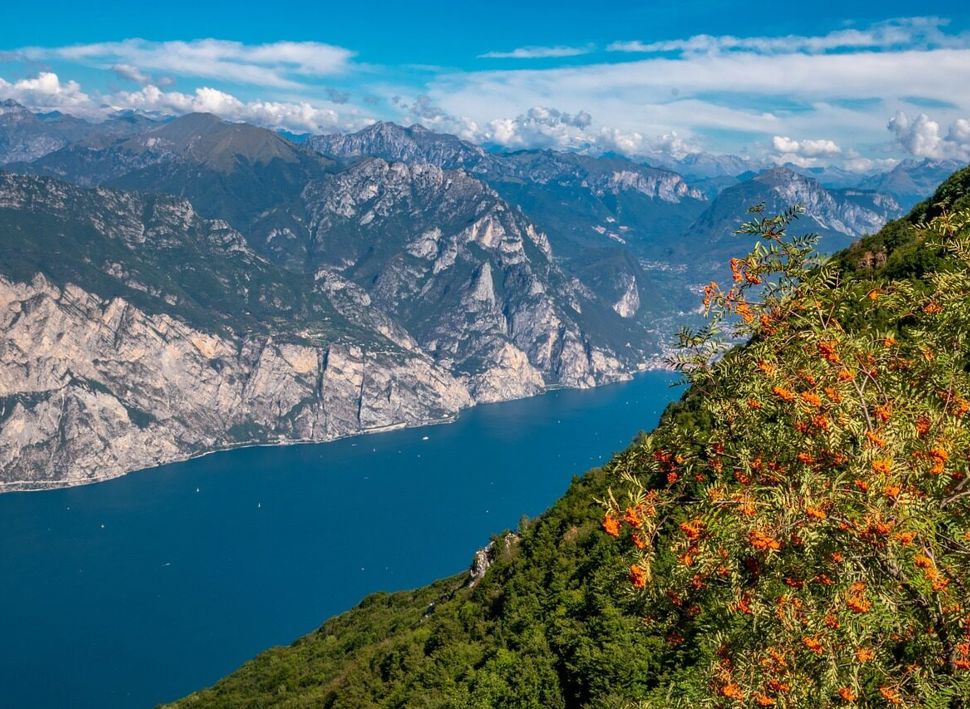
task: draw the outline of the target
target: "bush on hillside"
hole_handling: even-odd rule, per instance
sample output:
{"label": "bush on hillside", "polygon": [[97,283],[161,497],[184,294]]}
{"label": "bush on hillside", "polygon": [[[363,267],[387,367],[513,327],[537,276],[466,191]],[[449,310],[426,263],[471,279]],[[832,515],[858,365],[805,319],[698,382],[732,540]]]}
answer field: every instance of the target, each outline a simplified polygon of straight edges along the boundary
{"label": "bush on hillside", "polygon": [[[847,272],[816,260],[811,237],[789,237],[788,228],[798,211],[770,218],[758,213],[740,231],[759,238],[748,258],[732,260],[733,286],[723,291],[713,282],[704,293],[709,325],[700,332],[685,332],[679,366],[693,386],[701,411],[681,426],[677,422],[647,439],[624,461],[622,494],[606,501],[605,532],[630,544],[629,573],[648,635],[662,634],[670,647],[687,646],[701,657],[700,670],[669,689],[668,701],[745,706],[824,706],[855,703],[897,706],[957,706],[970,694],[970,429],[970,210],[943,213],[918,228],[921,247],[940,258],[922,284],[904,280],[869,282],[863,272]],[[747,345],[724,353],[726,339],[751,338]]]}

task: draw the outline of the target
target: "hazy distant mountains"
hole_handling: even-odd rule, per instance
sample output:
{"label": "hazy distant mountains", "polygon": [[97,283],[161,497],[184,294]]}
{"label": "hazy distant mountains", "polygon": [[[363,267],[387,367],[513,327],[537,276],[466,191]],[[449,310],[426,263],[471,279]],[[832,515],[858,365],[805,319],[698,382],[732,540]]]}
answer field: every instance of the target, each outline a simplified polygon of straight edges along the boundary
{"label": "hazy distant mountains", "polygon": [[65,146],[75,144],[104,145],[126,136],[137,134],[155,125],[154,121],[130,112],[122,112],[103,122],[97,123],[87,121],[57,112],[35,114],[12,100],[0,101],[0,165],[13,162],[34,160]]}
{"label": "hazy distant mountains", "polygon": [[[731,235],[743,210],[757,201],[778,209],[798,201],[808,208],[807,228],[822,232],[824,248],[835,249],[902,213],[894,196],[855,187],[835,189],[785,168],[731,176],[733,159],[693,161],[710,175],[702,185],[680,174],[618,157],[595,157],[550,151],[490,152],[453,136],[381,122],[351,135],[316,136],[297,144],[269,130],[197,114],[163,122],[125,115],[97,125],[64,116],[38,116],[6,103],[0,121],[0,156],[11,175],[0,177],[0,465],[8,488],[77,483],[240,443],[316,440],[447,417],[474,403],[526,396],[554,386],[590,386],[622,378],[654,361],[677,324],[695,310],[698,285],[720,274],[725,258],[748,248]],[[931,166],[913,164],[889,180],[901,189],[918,190]]]}

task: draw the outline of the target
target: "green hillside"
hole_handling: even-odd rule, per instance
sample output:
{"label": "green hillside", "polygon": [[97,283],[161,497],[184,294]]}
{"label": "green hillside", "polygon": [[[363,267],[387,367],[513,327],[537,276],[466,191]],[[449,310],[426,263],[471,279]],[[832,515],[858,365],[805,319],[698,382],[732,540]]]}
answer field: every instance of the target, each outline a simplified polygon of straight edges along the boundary
{"label": "green hillside", "polygon": [[[925,203],[795,283],[752,326],[755,340],[699,373],[682,401],[669,407],[655,432],[636,441],[607,465],[575,480],[566,495],[539,519],[523,524],[516,542],[496,537],[497,558],[482,580],[471,586],[465,573],[412,592],[375,595],[288,647],[269,650],[210,688],[176,703],[184,707],[397,707],[736,706],[821,706],[855,702],[869,706],[963,706],[970,689],[967,605],[970,573],[970,510],[965,492],[969,438],[960,402],[968,398],[970,320],[964,211],[970,204],[970,167],[955,174]],[[867,390],[843,373],[850,354],[873,383]],[[825,403],[812,393],[830,378],[833,383]],[[790,391],[782,376],[804,380],[803,392]],[[764,255],[748,264],[750,275],[773,259]],[[931,231],[916,226],[931,218],[943,218]],[[826,610],[835,601],[849,606],[838,615]],[[844,351],[825,344],[833,331]],[[775,263],[789,269],[795,251]],[[784,598],[791,613],[768,602]],[[850,407],[853,390],[859,394],[859,411]]]}

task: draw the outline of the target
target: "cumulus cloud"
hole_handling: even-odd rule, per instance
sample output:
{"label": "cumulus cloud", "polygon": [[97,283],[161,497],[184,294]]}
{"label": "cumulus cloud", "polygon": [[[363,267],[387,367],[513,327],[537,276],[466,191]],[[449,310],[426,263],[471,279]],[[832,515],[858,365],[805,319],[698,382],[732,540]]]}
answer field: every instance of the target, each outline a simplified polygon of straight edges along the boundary
{"label": "cumulus cloud", "polygon": [[813,166],[819,163],[819,158],[831,158],[840,154],[842,150],[834,141],[826,139],[815,139],[795,140],[788,137],[775,135],[772,140],[772,147],[776,153],[775,160],[784,163],[790,162],[804,167]]}
{"label": "cumulus cloud", "polygon": [[36,77],[21,80],[11,83],[0,77],[0,97],[14,100],[35,110],[44,111],[59,110],[88,116],[95,108],[90,97],[82,91],[80,85],[74,81],[61,82],[57,74],[50,72],[41,72]]}
{"label": "cumulus cloud", "polygon": [[360,125],[352,122],[343,125],[340,114],[329,108],[315,106],[307,102],[243,101],[232,95],[214,88],[202,87],[190,94],[174,91],[166,92],[153,85],[148,85],[135,92],[119,92],[109,99],[115,109],[130,109],[152,114],[175,115],[196,112],[212,113],[230,121],[247,122],[270,128],[314,132],[329,132],[341,127],[350,128]]}
{"label": "cumulus cloud", "polygon": [[970,160],[970,120],[962,118],[956,119],[945,131],[940,123],[931,119],[924,112],[912,118],[906,112],[897,112],[889,121],[888,128],[900,146],[913,156],[940,159]]}
{"label": "cumulus cloud", "polygon": [[856,151],[851,149],[846,152],[846,156],[841,167],[851,172],[863,173],[882,172],[890,170],[898,164],[899,160],[892,158],[872,158],[861,155]]}
{"label": "cumulus cloud", "polygon": [[480,122],[466,116],[454,115],[445,110],[426,95],[420,95],[411,100],[397,95],[391,102],[403,112],[402,120],[406,123],[419,123],[427,128],[457,135],[466,140],[507,149],[525,149],[544,148],[578,151],[592,154],[617,153],[633,157],[659,157],[680,159],[692,153],[701,152],[702,148],[674,131],[654,137],[648,137],[636,130],[625,130],[596,124],[588,111],[580,110],[569,112],[546,106],[535,106],[513,117],[502,117]]}
{"label": "cumulus cloud", "polygon": [[590,53],[593,47],[552,46],[548,47],[530,46],[517,48],[509,51],[492,51],[479,55],[479,58],[494,59],[529,59],[558,58],[578,56]]}
{"label": "cumulus cloud", "polygon": [[705,53],[740,51],[750,51],[768,54],[797,52],[816,53],[836,50],[857,49],[881,49],[901,46],[942,47],[960,45],[960,39],[945,34],[941,29],[949,23],[945,20],[934,16],[897,19],[875,24],[865,29],[843,29],[820,35],[791,35],[779,37],[738,37],[730,35],[715,36],[704,34],[696,35],[686,39],[645,43],[638,41],[619,41],[608,44],[607,51],[635,53],[662,53],[666,52]]}
{"label": "cumulus cloud", "polygon": [[495,119],[487,123],[484,140],[506,148],[546,147],[572,149],[589,148],[590,138],[587,130],[593,121],[591,115],[584,110],[572,114],[553,108],[537,106],[514,118]]}
{"label": "cumulus cloud", "polygon": [[35,61],[66,60],[104,67],[124,67],[141,73],[157,71],[179,76],[219,79],[233,82],[280,88],[299,88],[302,79],[340,74],[349,70],[353,52],[337,46],[315,42],[295,42],[285,41],[261,44],[245,44],[240,42],[214,39],[158,42],[135,38],[121,41],[83,44],[52,48],[30,47],[15,50],[12,55]]}
{"label": "cumulus cloud", "polygon": [[113,94],[92,96],[82,91],[80,85],[72,81],[62,82],[56,74],[44,71],[36,77],[11,83],[0,77],[0,98],[12,99],[31,109],[40,111],[57,110],[92,119],[102,119],[119,110],[132,110],[151,115],[166,116],[197,112],[208,112],[230,121],[243,121],[274,129],[283,129],[299,132],[331,132],[338,129],[350,130],[359,128],[373,120],[349,107],[339,113],[332,108],[305,101],[270,101],[262,100],[246,101],[224,91],[210,87],[201,87],[190,93],[166,91],[154,84],[148,84],[135,91],[119,91]]}

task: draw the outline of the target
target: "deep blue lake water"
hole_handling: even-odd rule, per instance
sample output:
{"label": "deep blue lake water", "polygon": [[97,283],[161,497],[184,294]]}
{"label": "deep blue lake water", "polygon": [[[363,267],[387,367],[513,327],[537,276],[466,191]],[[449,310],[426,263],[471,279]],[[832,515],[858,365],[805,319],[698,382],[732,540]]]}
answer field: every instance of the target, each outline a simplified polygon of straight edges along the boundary
{"label": "deep blue lake water", "polygon": [[268,646],[288,643],[375,591],[412,588],[467,568],[476,549],[486,544],[491,534],[515,526],[522,515],[537,516],[565,491],[572,477],[608,459],[640,431],[652,428],[665,405],[678,395],[670,373],[649,372],[630,382],[587,391],[559,391],[521,401],[478,407],[463,414],[456,423],[359,437],[327,444],[239,449],[145,471],[97,485],[54,491],[0,495],[0,707],[147,707],[210,684]]}

